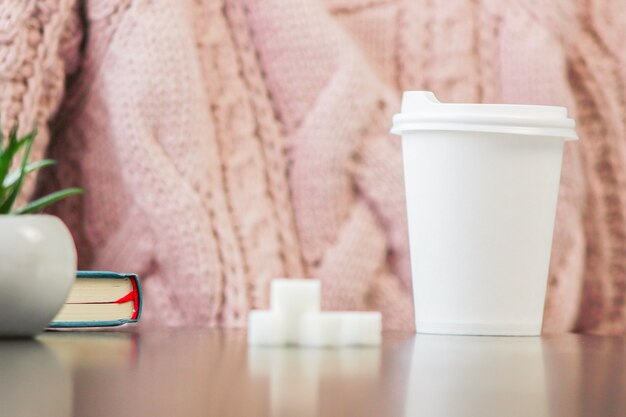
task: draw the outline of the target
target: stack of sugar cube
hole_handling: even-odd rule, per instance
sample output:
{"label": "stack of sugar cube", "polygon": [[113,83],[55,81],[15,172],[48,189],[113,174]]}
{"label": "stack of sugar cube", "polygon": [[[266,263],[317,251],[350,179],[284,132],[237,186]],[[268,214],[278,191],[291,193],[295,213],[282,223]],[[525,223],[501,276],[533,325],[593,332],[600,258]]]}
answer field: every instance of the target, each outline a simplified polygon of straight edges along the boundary
{"label": "stack of sugar cube", "polygon": [[322,312],[320,308],[321,302],[321,294],[320,281],[309,279],[278,279],[271,282],[271,310],[254,310],[249,313],[248,322],[248,345],[258,345],[277,346],[294,345],[316,347],[351,346],[376,346],[381,344],[381,314],[377,312]]}

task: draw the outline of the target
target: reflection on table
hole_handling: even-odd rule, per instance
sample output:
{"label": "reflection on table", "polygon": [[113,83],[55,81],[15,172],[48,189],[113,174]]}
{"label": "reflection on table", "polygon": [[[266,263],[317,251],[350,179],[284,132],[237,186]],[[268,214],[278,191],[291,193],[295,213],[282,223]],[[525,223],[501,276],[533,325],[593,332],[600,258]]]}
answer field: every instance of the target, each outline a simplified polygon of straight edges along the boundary
{"label": "reflection on table", "polygon": [[500,416],[505,415],[544,416],[626,416],[626,345],[624,338],[568,335],[538,338],[515,338],[440,336],[387,333],[380,349],[338,349],[248,348],[244,331],[224,331],[147,329],[137,333],[47,333],[34,340],[0,341],[0,415],[17,416],[249,416],[430,416]]}
{"label": "reflection on table", "polygon": [[375,403],[378,397],[377,382],[379,380],[380,348],[311,349],[254,347],[249,350],[248,361],[249,376],[253,379],[258,378],[262,381],[269,381],[270,415],[277,417],[299,416],[304,417],[323,415],[323,406],[327,403],[345,403],[352,404],[351,410],[354,416],[372,415],[376,411],[383,413],[387,412],[381,403]]}
{"label": "reflection on table", "polygon": [[447,417],[452,416],[505,416],[509,415],[530,416],[550,416],[541,338],[530,337],[469,337],[424,335],[415,338],[413,342],[413,355],[411,365],[411,373],[407,397],[407,416]]}
{"label": "reflection on table", "polygon": [[72,415],[72,383],[71,376],[68,371],[51,351],[41,343],[35,340],[26,339],[16,340],[0,340],[0,416],[22,417],[41,416],[60,417]]}

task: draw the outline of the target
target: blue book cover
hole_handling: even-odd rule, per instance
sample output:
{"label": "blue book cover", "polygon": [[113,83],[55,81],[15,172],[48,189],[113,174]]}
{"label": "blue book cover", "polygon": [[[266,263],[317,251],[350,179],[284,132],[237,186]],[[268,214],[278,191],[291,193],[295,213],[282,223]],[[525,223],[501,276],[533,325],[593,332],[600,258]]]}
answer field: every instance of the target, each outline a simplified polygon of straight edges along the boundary
{"label": "blue book cover", "polygon": [[138,322],[140,318],[142,305],[142,293],[139,278],[136,274],[124,273],[118,273],[107,271],[77,271],[76,278],[78,280],[86,278],[91,279],[125,279],[129,280],[132,286],[132,291],[120,299],[115,301],[116,304],[131,302],[133,303],[133,309],[132,316],[127,319],[104,321],[52,321],[48,327],[52,329],[71,328],[100,327],[110,327],[123,325]]}

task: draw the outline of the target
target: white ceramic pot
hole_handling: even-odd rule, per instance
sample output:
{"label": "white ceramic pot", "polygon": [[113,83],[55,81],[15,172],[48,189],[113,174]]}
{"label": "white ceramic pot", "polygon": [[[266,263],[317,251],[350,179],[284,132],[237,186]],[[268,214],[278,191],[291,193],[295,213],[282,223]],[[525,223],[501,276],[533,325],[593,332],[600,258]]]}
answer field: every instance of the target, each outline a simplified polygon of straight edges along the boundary
{"label": "white ceramic pot", "polygon": [[0,217],[0,337],[14,337],[35,335],[43,329],[54,317],[64,303],[75,279],[76,267],[76,250],[72,236],[63,222],[57,217],[46,215],[31,215],[17,216],[5,215]]}

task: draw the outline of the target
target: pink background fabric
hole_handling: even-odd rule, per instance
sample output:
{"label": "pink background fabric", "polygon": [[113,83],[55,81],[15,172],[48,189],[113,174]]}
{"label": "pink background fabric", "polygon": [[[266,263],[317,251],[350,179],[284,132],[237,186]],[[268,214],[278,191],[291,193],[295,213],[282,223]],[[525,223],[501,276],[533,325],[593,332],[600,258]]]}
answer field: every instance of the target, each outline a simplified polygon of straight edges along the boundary
{"label": "pink background fabric", "polygon": [[62,163],[26,186],[28,195],[45,193],[62,186],[85,186],[87,196],[66,200],[50,210],[68,222],[77,243],[81,268],[138,272],[144,280],[146,324],[217,326],[244,326],[249,309],[267,307],[269,280],[279,277],[312,277],[322,279],[324,308],[382,311],[386,329],[412,329],[413,323],[400,142],[387,133],[402,90],[431,89],[443,101],[566,105],[577,120],[581,141],[566,146],[543,331],[549,332],[579,331],[608,334],[623,333],[626,328],[626,176],[626,69],[623,45],[626,11],[617,1],[451,0],[184,0],[4,0],[0,5],[0,119],[5,132],[16,118],[24,130],[37,123],[40,127],[34,157],[48,154]]}

